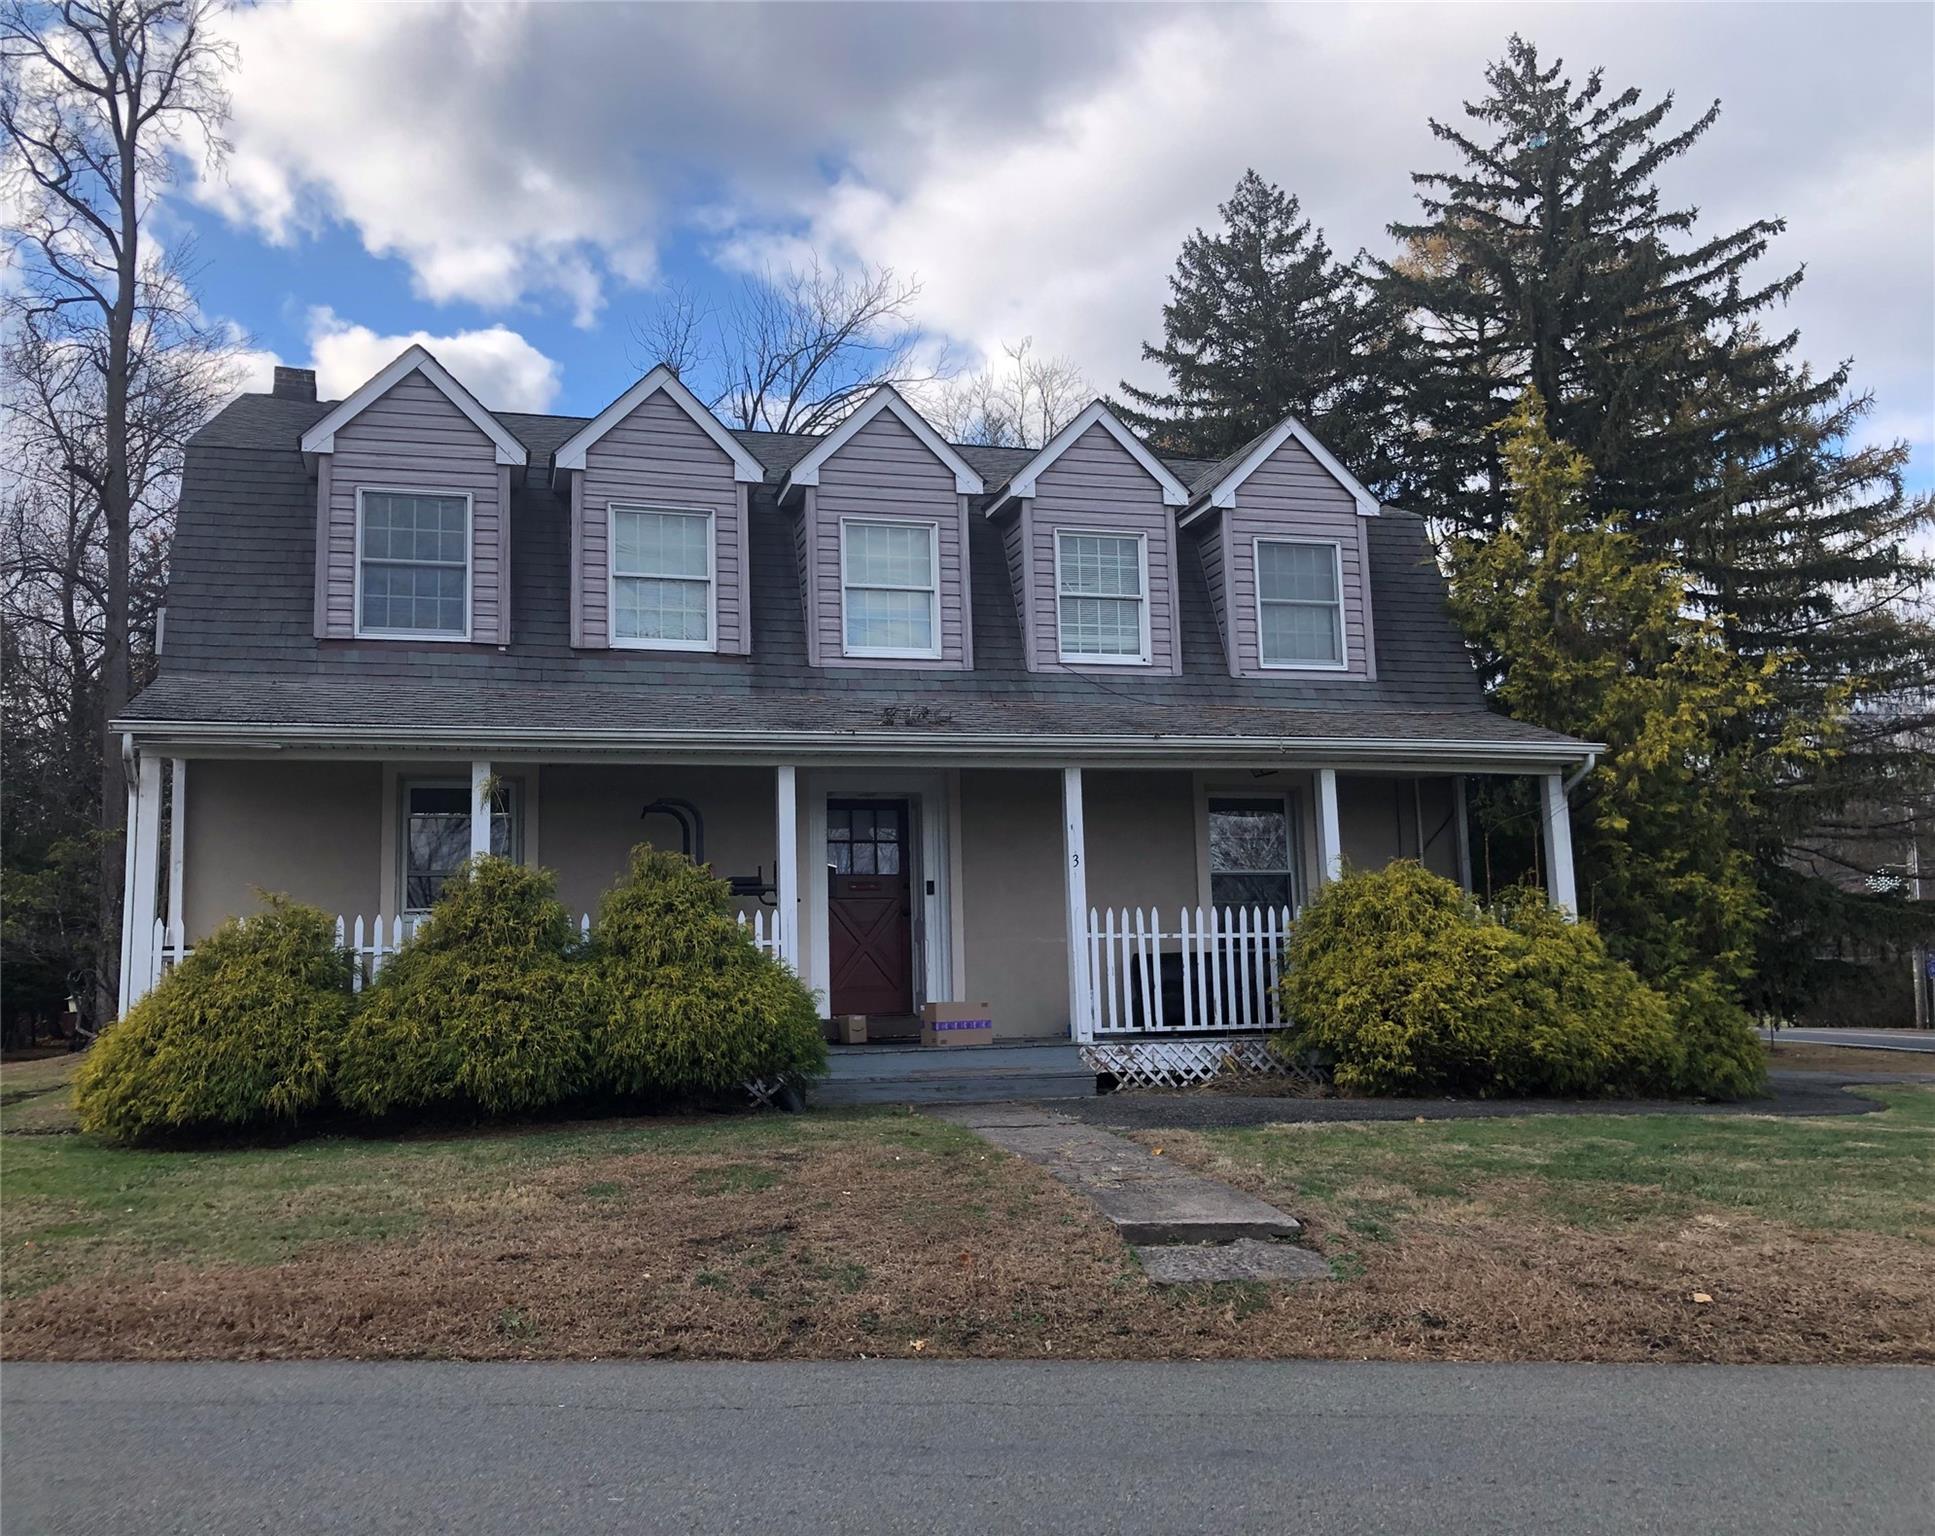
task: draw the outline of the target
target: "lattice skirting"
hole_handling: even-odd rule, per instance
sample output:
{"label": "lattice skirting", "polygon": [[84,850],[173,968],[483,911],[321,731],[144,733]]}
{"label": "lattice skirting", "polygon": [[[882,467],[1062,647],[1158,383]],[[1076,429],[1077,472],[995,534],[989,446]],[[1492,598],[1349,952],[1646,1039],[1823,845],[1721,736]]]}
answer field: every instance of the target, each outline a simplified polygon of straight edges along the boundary
{"label": "lattice skirting", "polygon": [[1202,1084],[1218,1078],[1303,1076],[1269,1052],[1262,1037],[1218,1037],[1189,1039],[1147,1039],[1095,1042],[1079,1047],[1085,1063],[1098,1073],[1112,1074],[1122,1086],[1183,1087]]}

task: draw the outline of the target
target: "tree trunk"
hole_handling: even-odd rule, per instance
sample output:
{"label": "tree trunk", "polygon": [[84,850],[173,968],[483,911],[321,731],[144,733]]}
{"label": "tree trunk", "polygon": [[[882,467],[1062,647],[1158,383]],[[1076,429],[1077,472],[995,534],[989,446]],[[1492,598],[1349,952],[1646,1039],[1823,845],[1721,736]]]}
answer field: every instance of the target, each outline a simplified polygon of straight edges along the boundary
{"label": "tree trunk", "polygon": [[105,455],[106,589],[98,726],[102,758],[100,814],[100,949],[96,967],[97,1021],[104,1022],[118,1013],[118,982],[125,861],[127,857],[126,776],[120,745],[109,723],[124,711],[130,692],[129,617],[131,494],[127,444],[128,372],[138,270],[139,214],[136,155],[131,126],[138,100],[129,102],[129,118],[115,123],[119,166],[120,237],[117,264],[117,290],[109,317],[109,354],[105,380],[104,444]]}

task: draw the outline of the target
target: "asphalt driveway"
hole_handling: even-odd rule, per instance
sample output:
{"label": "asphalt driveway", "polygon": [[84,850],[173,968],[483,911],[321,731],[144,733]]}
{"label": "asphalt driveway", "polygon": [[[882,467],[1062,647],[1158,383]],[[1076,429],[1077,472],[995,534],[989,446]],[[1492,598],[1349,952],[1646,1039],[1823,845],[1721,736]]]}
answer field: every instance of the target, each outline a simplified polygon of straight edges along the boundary
{"label": "asphalt driveway", "polygon": [[0,1519],[10,1536],[463,1531],[481,1536],[554,1532],[1057,1532],[1590,1533],[1886,1533],[1927,1531],[1935,1515],[1928,1447],[1935,1438],[1935,1371],[1887,1369],[1267,1363],[1199,1364],[857,1362],[808,1364],[9,1365],[0,1397]]}
{"label": "asphalt driveway", "polygon": [[1785,1028],[1775,1033],[1762,1031],[1763,1037],[1785,1042],[1843,1046],[1878,1050],[1935,1054],[1935,1031],[1903,1029],[1808,1028]]}

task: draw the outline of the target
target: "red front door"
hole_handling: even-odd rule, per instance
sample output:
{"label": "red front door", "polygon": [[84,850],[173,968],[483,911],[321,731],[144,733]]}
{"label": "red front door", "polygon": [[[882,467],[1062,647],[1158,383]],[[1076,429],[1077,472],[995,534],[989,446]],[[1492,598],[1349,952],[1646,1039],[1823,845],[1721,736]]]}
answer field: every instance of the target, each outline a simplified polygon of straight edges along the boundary
{"label": "red front door", "polygon": [[905,801],[831,800],[828,805],[828,838],[830,1005],[833,1015],[862,1014],[879,1017],[907,1017],[913,1013],[911,898],[908,838],[908,807]]}

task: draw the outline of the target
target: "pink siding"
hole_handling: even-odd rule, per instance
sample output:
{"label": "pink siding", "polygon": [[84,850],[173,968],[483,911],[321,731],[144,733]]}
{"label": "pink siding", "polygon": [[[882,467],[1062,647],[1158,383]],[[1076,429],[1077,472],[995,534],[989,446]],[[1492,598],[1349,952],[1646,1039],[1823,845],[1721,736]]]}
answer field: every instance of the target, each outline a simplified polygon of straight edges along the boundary
{"label": "pink siding", "polygon": [[1235,491],[1235,506],[1224,513],[1227,605],[1235,641],[1233,675],[1272,676],[1278,669],[1263,669],[1259,660],[1255,592],[1255,539],[1276,536],[1335,541],[1340,547],[1346,667],[1338,675],[1364,677],[1371,675],[1366,543],[1352,496],[1295,439],[1289,439]]}
{"label": "pink siding", "polygon": [[1227,597],[1225,512],[1213,510],[1205,515],[1197,547],[1202,563],[1220,640],[1227,663],[1232,654]]}
{"label": "pink siding", "polygon": [[508,643],[510,620],[504,561],[507,512],[493,443],[444,394],[419,373],[411,373],[337,432],[327,474],[318,474],[319,532],[327,531],[318,553],[318,636],[349,639],[355,634],[355,565],[357,492],[363,486],[428,492],[469,493],[472,499],[471,640],[481,643]]}
{"label": "pink siding", "polygon": [[608,507],[611,502],[633,502],[668,508],[709,510],[714,514],[717,646],[723,652],[742,653],[749,649],[750,625],[745,603],[745,527],[742,502],[730,457],[662,390],[651,396],[589,448],[577,498],[578,643],[591,648],[609,645],[609,594]]}
{"label": "pink siding", "polygon": [[[1065,528],[1145,534],[1146,543],[1151,668],[1156,672],[1180,673],[1181,663],[1175,583],[1175,514],[1162,500],[1161,487],[1102,425],[1096,424],[1079,438],[1037,479],[1037,493],[1022,516],[1028,525],[1026,587],[1033,599],[1028,640],[1032,671],[1062,667],[1059,657],[1056,532]],[[1097,671],[1120,670],[1102,665]]]}
{"label": "pink siding", "polygon": [[[809,647],[817,646],[816,665],[963,669],[971,665],[968,578],[965,559],[965,501],[956,491],[954,476],[895,415],[882,411],[821,466],[818,492],[804,500],[801,516],[811,521],[803,533],[806,539]],[[840,519],[854,516],[892,517],[934,522],[938,526],[940,655],[937,659],[903,660],[843,656]]]}
{"label": "pink siding", "polygon": [[1003,531],[1004,553],[1010,584],[1022,633],[1024,666],[1035,671],[1034,651],[1030,636],[1033,624],[1033,611],[1027,583],[1028,564],[1026,546],[1030,520],[1025,503],[1012,508]]}

